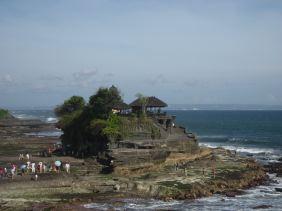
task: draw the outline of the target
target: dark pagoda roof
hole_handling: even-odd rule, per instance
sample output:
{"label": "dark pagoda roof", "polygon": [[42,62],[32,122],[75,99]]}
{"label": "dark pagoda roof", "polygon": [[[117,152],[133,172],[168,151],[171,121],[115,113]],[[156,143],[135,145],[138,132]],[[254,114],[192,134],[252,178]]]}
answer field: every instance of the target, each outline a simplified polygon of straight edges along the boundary
{"label": "dark pagoda roof", "polygon": [[[167,107],[167,104],[161,100],[153,96],[149,97],[147,97],[147,100],[146,107]],[[129,104],[129,106],[134,107],[142,107],[142,104],[140,98],[137,99],[133,101],[133,102]]]}
{"label": "dark pagoda roof", "polygon": [[116,103],[113,107],[113,109],[120,110],[125,110],[130,109],[130,106],[127,104],[123,102],[118,102],[120,103]]}

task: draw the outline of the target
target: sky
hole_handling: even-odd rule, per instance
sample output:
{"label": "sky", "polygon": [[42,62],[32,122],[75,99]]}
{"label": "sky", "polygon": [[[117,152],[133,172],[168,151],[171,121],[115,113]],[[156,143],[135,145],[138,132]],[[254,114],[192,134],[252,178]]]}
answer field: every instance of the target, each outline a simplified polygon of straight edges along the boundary
{"label": "sky", "polygon": [[169,104],[243,104],[282,105],[282,1],[272,0],[216,0],[212,1],[194,0],[176,1],[162,0],[127,0],[100,1],[90,0],[52,0],[48,1],[38,0],[0,0],[0,107],[41,106],[53,106],[59,104],[72,95],[81,95],[87,100],[100,87],[115,85],[120,89],[126,102],[133,101],[137,92],[149,96],[157,96]]}

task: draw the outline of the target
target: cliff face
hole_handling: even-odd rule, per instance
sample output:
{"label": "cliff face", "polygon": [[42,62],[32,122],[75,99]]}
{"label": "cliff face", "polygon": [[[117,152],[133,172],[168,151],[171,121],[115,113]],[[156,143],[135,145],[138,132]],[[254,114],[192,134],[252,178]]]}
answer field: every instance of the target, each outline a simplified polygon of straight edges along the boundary
{"label": "cliff face", "polygon": [[[111,145],[109,153],[112,159],[113,175],[120,179],[115,188],[122,192],[139,194],[141,196],[146,196],[168,200],[171,199],[190,199],[207,196],[210,196],[215,193],[221,193],[231,197],[241,193],[241,189],[252,187],[263,183],[268,179],[264,169],[252,160],[242,158],[232,154],[229,150],[217,149],[199,148],[197,139],[194,134],[186,132],[184,128],[176,126],[165,128],[152,120],[150,125],[146,125],[131,124],[130,136],[126,139],[118,142]],[[147,135],[139,138],[153,126],[159,133],[159,138],[154,138]]]}
{"label": "cliff face", "polygon": [[195,153],[199,150],[198,143],[197,139],[193,135],[186,133],[185,129],[178,126],[176,126],[165,128],[160,125],[152,119],[148,119],[145,121],[133,121],[131,122],[127,121],[122,127],[126,130],[129,135],[123,140],[111,143],[110,148],[110,154],[114,161],[115,167],[118,166],[134,165],[135,166],[141,165],[145,163],[149,163],[154,164],[162,162],[172,153],[186,153],[191,154]]}

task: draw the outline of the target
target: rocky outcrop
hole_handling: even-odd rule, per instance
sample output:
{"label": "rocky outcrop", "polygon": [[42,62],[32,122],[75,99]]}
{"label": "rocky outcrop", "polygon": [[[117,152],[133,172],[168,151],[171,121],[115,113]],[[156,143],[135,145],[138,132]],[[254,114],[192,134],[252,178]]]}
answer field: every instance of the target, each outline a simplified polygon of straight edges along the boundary
{"label": "rocky outcrop", "polygon": [[[240,157],[227,150],[221,149],[199,148],[196,137],[188,134],[181,128],[175,128],[174,132],[162,139],[125,140],[119,143],[116,147],[112,146],[107,155],[104,152],[104,160],[109,161],[114,170],[109,174],[102,174],[104,166],[98,161],[97,157],[89,157],[83,160],[71,157],[61,156],[59,160],[71,161],[71,174],[41,174],[37,182],[31,181],[29,175],[18,177],[12,182],[5,182],[1,184],[1,192],[0,208],[27,205],[26,200],[30,203],[46,202],[48,200],[53,203],[67,203],[84,199],[91,200],[98,197],[105,199],[104,197],[148,197],[166,200],[177,199],[193,199],[208,196],[217,193],[232,197],[243,193],[242,189],[248,188],[262,184],[268,179],[264,168],[258,165],[254,160]],[[31,138],[25,135],[26,132],[42,131],[55,126],[36,121],[21,121],[16,119],[0,123],[0,162],[20,162],[17,156],[24,151],[35,153],[39,150],[57,142],[48,138]],[[280,167],[277,163],[267,167],[269,171],[278,172]],[[38,161],[44,160],[53,162],[55,157],[45,158],[33,156]],[[29,188],[28,195],[25,195],[27,187]],[[21,204],[14,205],[15,200]],[[8,201],[9,205],[1,204]]]}
{"label": "rocky outcrop", "polygon": [[15,118],[11,116],[10,118],[2,119],[0,121],[0,135],[2,139],[5,138],[17,137],[21,137],[27,133],[30,133],[44,131],[54,131],[56,127],[55,124],[46,123],[39,120],[23,120]]}
{"label": "rocky outcrop", "polygon": [[232,175],[227,176],[223,181],[222,178],[215,179],[205,183],[199,182],[191,183],[193,184],[187,183],[183,183],[178,181],[162,182],[158,189],[157,197],[163,199],[193,199],[197,198],[210,196],[215,193],[219,194],[223,194],[229,197],[234,197],[243,193],[240,189],[245,189],[264,184],[268,177],[262,169],[255,169],[244,173],[242,172],[238,173],[240,174]]}
{"label": "rocky outcrop", "polygon": [[260,205],[253,207],[253,209],[268,209],[272,207],[272,205]]}
{"label": "rocky outcrop", "polygon": [[282,177],[282,162],[273,162],[271,163],[270,163],[264,166],[264,168],[265,168],[267,172],[272,173],[276,173],[278,177]]}

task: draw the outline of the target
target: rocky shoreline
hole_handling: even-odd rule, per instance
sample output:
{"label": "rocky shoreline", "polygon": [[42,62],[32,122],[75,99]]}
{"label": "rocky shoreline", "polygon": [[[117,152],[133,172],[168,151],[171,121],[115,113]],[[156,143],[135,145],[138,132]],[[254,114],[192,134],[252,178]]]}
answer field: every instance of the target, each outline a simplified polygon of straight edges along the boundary
{"label": "rocky shoreline", "polygon": [[[59,137],[30,137],[24,133],[56,129],[54,125],[40,122],[22,121],[12,121],[7,124],[0,122],[0,166],[10,162],[19,163],[18,154],[28,150],[33,156],[34,161],[67,160],[71,162],[72,169],[70,175],[63,172],[59,174],[53,173],[39,174],[39,181],[32,181],[30,175],[18,176],[13,180],[0,180],[0,210],[42,210],[46,208],[50,210],[60,210],[64,209],[75,210],[85,210],[82,204],[100,201],[106,202],[113,198],[154,198],[167,201],[175,199],[177,200],[192,199],[209,196],[216,194],[223,194],[229,197],[243,194],[245,189],[263,184],[267,184],[268,180],[267,172],[273,172],[277,168],[281,170],[281,163],[266,167],[261,166],[253,159],[238,156],[230,151],[220,148],[215,149],[201,148],[196,153],[171,152],[163,159],[156,161],[146,160],[135,165],[127,164],[117,166],[112,174],[100,174],[102,167],[94,157],[82,159],[64,156],[40,157],[37,152],[45,149],[50,145],[59,141]],[[216,160],[212,159],[216,154]],[[139,153],[138,148],[135,153]]]}

